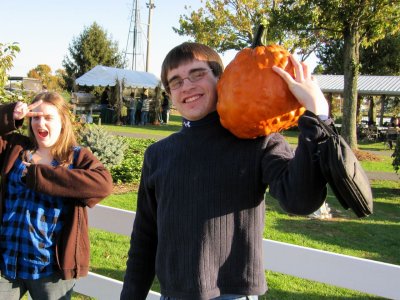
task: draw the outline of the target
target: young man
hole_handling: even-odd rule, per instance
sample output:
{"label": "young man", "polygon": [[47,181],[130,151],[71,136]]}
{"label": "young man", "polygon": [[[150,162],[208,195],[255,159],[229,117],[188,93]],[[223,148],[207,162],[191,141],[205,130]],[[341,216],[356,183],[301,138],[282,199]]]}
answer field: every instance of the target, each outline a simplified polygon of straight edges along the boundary
{"label": "young man", "polygon": [[326,196],[326,182],[320,172],[318,165],[312,158],[319,140],[325,138],[318,124],[317,115],[328,115],[328,105],[321,91],[313,80],[307,67],[291,57],[296,69],[296,80],[279,68],[274,69],[288,84],[293,94],[307,110],[299,121],[300,136],[295,155],[280,134],[246,140],[237,138],[221,126],[216,109],[217,97],[216,84],[223,71],[221,59],[215,51],[204,45],[195,43],[184,43],[171,50],[163,62],[161,78],[164,86],[171,97],[173,104],[183,117],[183,127],[180,131],[150,146],[146,151],[139,190],[137,212],[134,224],[121,299],[145,299],[156,274],[160,283],[162,299],[255,299],[267,291],[262,258],[262,245],[265,209],[264,204],[264,194],[268,185],[271,194],[278,199],[285,210],[295,214],[310,214],[321,206]]}

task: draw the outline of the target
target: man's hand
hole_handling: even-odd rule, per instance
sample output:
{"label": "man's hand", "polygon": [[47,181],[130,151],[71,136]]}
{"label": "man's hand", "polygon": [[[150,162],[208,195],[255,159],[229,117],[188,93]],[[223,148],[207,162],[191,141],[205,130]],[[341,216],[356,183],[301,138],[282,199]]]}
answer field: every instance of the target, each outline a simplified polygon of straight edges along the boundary
{"label": "man's hand", "polygon": [[290,58],[295,70],[295,79],[289,73],[282,69],[276,66],[272,67],[274,71],[283,78],[288,85],[289,89],[299,102],[301,104],[308,110],[312,112],[317,115],[329,115],[329,109],[328,104],[323,94],[316,81],[313,77],[308,67],[304,62],[300,62],[291,55]]}

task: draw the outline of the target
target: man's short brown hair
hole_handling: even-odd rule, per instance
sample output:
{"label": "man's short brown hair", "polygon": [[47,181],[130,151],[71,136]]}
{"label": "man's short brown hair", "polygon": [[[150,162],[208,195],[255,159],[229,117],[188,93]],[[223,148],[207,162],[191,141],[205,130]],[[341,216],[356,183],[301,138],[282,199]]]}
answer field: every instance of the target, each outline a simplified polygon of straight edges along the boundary
{"label": "man's short brown hair", "polygon": [[170,94],[170,90],[168,84],[168,80],[167,76],[169,71],[178,67],[183,63],[190,62],[194,60],[206,61],[215,76],[220,77],[223,71],[224,67],[221,59],[218,53],[214,50],[208,46],[203,44],[190,42],[186,42],[177,46],[170,51],[165,58],[162,65],[161,74],[161,80],[164,87],[168,94]]}

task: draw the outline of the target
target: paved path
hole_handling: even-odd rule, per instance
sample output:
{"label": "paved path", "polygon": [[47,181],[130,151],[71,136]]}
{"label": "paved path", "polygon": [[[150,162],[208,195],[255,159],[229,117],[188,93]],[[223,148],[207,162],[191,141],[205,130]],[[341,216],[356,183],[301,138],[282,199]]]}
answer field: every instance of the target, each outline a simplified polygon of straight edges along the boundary
{"label": "paved path", "polygon": [[[366,172],[369,179],[372,180],[383,180],[400,181],[400,174],[396,174],[393,170],[393,172]],[[154,139],[159,140],[166,137],[166,136],[144,133],[136,133],[116,132],[110,132],[111,134],[116,135],[132,137],[137,138],[150,138]],[[368,152],[374,153],[378,155],[385,155],[389,156],[394,152],[390,151],[370,151]]]}
{"label": "paved path", "polygon": [[395,173],[393,169],[393,172],[366,172],[367,175],[370,180],[385,180],[396,181],[400,181],[400,173],[398,174]]}
{"label": "paved path", "polygon": [[110,134],[115,135],[130,137],[135,138],[147,138],[159,140],[165,138],[166,136],[154,134],[142,133],[135,133],[119,132],[109,131]]}

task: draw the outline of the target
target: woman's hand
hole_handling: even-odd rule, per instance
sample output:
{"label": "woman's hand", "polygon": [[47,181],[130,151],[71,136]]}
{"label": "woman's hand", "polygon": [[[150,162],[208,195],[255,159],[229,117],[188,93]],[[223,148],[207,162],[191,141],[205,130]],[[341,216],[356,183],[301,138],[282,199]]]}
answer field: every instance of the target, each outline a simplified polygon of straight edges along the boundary
{"label": "woman's hand", "polygon": [[23,102],[19,101],[14,108],[13,117],[14,120],[20,120],[24,118],[25,117],[42,116],[44,112],[32,112],[32,110],[42,104],[42,100],[40,100],[36,102],[29,105]]}
{"label": "woman's hand", "polygon": [[317,115],[329,115],[329,109],[328,104],[322,92],[317,83],[311,74],[310,70],[306,64],[297,60],[291,55],[290,58],[295,70],[295,79],[289,73],[282,69],[276,66],[272,67],[274,71],[283,78],[288,85],[289,89],[299,102],[301,104],[308,110],[312,112]]}

